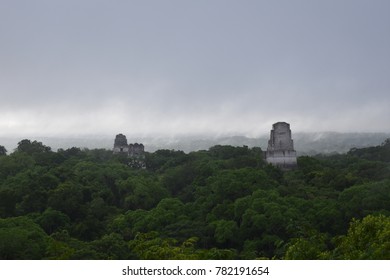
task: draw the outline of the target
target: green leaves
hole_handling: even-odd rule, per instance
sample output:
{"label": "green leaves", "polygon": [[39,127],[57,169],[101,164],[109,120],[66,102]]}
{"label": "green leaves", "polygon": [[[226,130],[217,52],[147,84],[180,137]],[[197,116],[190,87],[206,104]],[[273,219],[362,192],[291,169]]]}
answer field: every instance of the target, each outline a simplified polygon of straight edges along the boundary
{"label": "green leaves", "polygon": [[47,208],[36,220],[37,223],[44,229],[47,234],[51,234],[54,232],[59,230],[68,228],[70,225],[70,218],[65,214],[59,211],[51,209],[52,208]]}
{"label": "green leaves", "polygon": [[309,232],[305,233],[305,236],[303,237],[291,239],[289,243],[285,254],[284,259],[291,260],[308,260],[327,259],[327,252],[326,254],[327,247],[326,243],[327,239],[327,235],[314,230],[310,230]]}
{"label": "green leaves", "polygon": [[19,141],[17,148],[16,147],[16,151],[21,152],[23,152],[27,154],[32,155],[36,153],[41,153],[50,152],[51,150],[51,148],[42,144],[43,143],[35,141],[31,142],[30,140],[26,139]]}
{"label": "green leaves", "polygon": [[356,149],[345,155],[302,157],[298,159],[299,169],[286,172],[269,165],[263,165],[261,148],[220,146],[188,154],[180,151],[162,150],[146,154],[147,170],[132,169],[127,164],[127,158],[121,158],[104,149],[84,150],[73,148],[56,152],[36,141],[22,140],[14,153],[0,155],[0,218],[0,258],[97,259],[245,259],[268,258],[307,259],[373,259],[388,258],[388,217],[390,213],[390,166],[385,155],[390,143],[371,149]]}
{"label": "green leaves", "polygon": [[49,239],[45,232],[36,224],[31,220],[25,217],[18,217],[16,218],[0,219],[0,259],[6,260],[25,259],[39,259],[44,258]]}
{"label": "green leaves", "polygon": [[157,232],[151,232],[147,233],[138,233],[134,240],[130,242],[130,248],[137,254],[140,259],[151,260],[164,260],[197,259],[197,256],[193,247],[195,239],[185,241],[183,244],[178,244],[178,241],[172,238],[160,238]]}
{"label": "green leaves", "polygon": [[354,217],[358,218],[362,218],[367,215],[377,212],[390,213],[390,180],[383,180],[385,181],[374,182],[361,185],[357,185],[349,188],[345,190],[340,194],[339,198],[339,202],[341,207],[345,212],[345,214],[348,220]]}
{"label": "green leaves", "polygon": [[0,156],[5,156],[7,153],[7,151],[5,147],[1,145],[0,146]]}
{"label": "green leaves", "polygon": [[161,238],[158,232],[150,232],[148,233],[140,233],[130,242],[129,242],[131,250],[135,252],[138,258],[148,260],[186,260],[209,259],[234,259],[236,255],[235,250],[229,250],[213,248],[209,250],[197,249],[196,245],[198,241],[198,237],[191,237],[181,242],[173,238]]}
{"label": "green leaves", "polygon": [[229,242],[233,242],[236,238],[236,236],[238,232],[238,227],[236,223],[236,222],[229,220],[231,221],[223,220],[219,220],[212,223],[215,227],[214,237],[217,242],[217,243],[222,244]]}
{"label": "green leaves", "polygon": [[359,260],[369,260],[373,259],[380,260],[386,260],[390,259],[390,218],[382,215],[376,216],[369,215],[361,220],[353,219],[350,224],[347,234],[344,236],[333,237],[334,249],[327,250],[326,242],[330,242],[324,234],[314,232],[307,236],[291,240],[286,251],[285,259],[341,259],[348,260],[352,259]]}
{"label": "green leaves", "polygon": [[337,246],[333,253],[333,257],[339,259],[365,259],[390,260],[390,218],[382,215],[376,216],[369,215],[362,220],[353,219],[350,225],[347,235],[340,238],[337,242]]}
{"label": "green leaves", "polygon": [[56,210],[63,212],[68,215],[71,219],[75,219],[81,217],[82,213],[83,194],[80,185],[71,182],[67,182],[60,185],[55,189],[49,192],[48,206]]}

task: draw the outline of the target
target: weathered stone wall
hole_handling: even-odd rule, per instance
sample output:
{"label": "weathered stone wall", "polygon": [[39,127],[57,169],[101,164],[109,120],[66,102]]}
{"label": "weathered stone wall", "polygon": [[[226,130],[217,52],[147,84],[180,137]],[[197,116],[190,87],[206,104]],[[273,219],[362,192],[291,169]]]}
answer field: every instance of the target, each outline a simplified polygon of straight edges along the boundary
{"label": "weathered stone wall", "polygon": [[125,135],[121,134],[117,134],[114,143],[113,153],[116,154],[122,154],[126,155],[129,159],[128,165],[135,168],[140,168],[144,169],[146,168],[145,159],[144,146],[145,145],[136,143],[134,144],[127,144],[127,140]]}
{"label": "weathered stone wall", "polygon": [[284,169],[290,169],[296,167],[297,163],[296,156],[296,152],[294,149],[293,141],[291,137],[291,132],[290,125],[285,122],[280,122],[273,124],[273,128],[270,133],[270,139],[268,142],[268,146],[266,154],[266,161],[269,163]]}
{"label": "weathered stone wall", "polygon": [[294,151],[272,151],[268,152],[268,150],[266,156],[266,161],[271,164],[275,166],[278,166],[285,169],[290,169],[296,167],[297,163],[296,152]]}
{"label": "weathered stone wall", "polygon": [[145,169],[146,168],[145,159],[144,149],[144,145],[142,144],[134,143],[136,144],[130,144],[129,147],[129,151],[128,155],[131,160],[128,164],[132,167]]}
{"label": "weathered stone wall", "polygon": [[126,136],[122,134],[117,134],[114,143],[113,153],[115,154],[122,153],[128,153],[128,147],[127,140]]}
{"label": "weathered stone wall", "polygon": [[134,144],[130,144],[129,147],[129,155],[130,157],[134,157],[139,158],[144,157],[144,146],[145,145],[136,143]]}
{"label": "weathered stone wall", "polygon": [[273,125],[273,129],[271,130],[270,139],[268,143],[268,149],[266,149],[270,151],[285,150],[294,150],[293,145],[293,141],[291,138],[291,131],[290,126],[288,123],[282,122],[278,122]]}

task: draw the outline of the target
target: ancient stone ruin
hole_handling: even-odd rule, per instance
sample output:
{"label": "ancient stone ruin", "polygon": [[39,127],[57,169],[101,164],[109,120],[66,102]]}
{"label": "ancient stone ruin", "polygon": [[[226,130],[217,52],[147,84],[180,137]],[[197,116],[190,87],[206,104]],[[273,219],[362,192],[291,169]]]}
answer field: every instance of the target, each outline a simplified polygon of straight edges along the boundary
{"label": "ancient stone ruin", "polygon": [[297,162],[296,151],[294,150],[293,141],[291,137],[291,132],[290,125],[285,122],[278,122],[274,124],[270,134],[270,139],[268,142],[268,147],[265,156],[267,162],[282,169],[287,170],[295,168],[297,166]]}
{"label": "ancient stone ruin", "polygon": [[121,154],[126,155],[129,159],[129,166],[139,168],[145,169],[146,168],[145,161],[144,146],[145,145],[136,143],[134,144],[129,144],[128,145],[126,136],[122,134],[117,134],[114,143],[113,153],[116,154]]}
{"label": "ancient stone ruin", "polygon": [[116,154],[124,153],[128,153],[129,149],[126,136],[122,134],[117,134],[114,143],[113,153]]}

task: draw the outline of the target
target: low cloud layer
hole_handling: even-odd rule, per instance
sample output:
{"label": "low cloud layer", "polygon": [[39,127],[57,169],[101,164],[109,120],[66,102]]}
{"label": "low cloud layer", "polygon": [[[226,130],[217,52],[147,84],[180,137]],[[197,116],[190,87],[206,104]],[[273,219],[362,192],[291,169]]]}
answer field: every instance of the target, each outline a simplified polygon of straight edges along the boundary
{"label": "low cloud layer", "polygon": [[390,22],[387,12],[390,8],[389,1],[243,1],[94,1],[3,1],[0,13],[0,129],[2,135],[37,135],[41,136],[126,133],[131,135],[236,134],[255,136],[267,133],[274,122],[282,120],[290,122],[294,131],[349,131],[390,132],[390,104],[390,40],[388,33]]}

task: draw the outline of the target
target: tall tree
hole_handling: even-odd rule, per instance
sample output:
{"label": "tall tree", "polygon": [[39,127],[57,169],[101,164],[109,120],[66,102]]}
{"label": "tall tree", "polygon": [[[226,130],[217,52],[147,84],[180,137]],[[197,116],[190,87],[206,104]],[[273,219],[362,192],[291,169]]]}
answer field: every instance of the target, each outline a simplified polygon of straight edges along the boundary
{"label": "tall tree", "polygon": [[7,151],[5,147],[0,145],[0,156],[3,156],[7,154]]}
{"label": "tall tree", "polygon": [[35,153],[51,152],[51,148],[42,144],[43,143],[35,141],[31,142],[31,141],[27,139],[22,139],[18,144],[16,151],[23,152],[24,152],[31,155]]}

